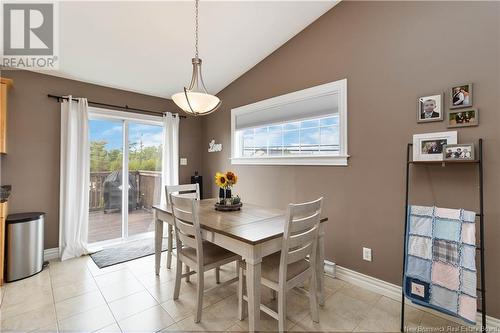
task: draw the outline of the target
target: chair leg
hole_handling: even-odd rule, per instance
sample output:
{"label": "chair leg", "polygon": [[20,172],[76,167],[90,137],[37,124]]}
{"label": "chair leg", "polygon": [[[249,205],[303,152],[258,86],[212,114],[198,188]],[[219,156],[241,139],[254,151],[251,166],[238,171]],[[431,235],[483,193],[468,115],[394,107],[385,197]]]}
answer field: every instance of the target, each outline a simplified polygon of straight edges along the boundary
{"label": "chair leg", "polygon": [[[186,268],[185,273],[190,273],[190,267],[186,265]],[[186,282],[190,282],[190,275],[187,275],[186,278]]]}
{"label": "chair leg", "polygon": [[239,266],[238,267],[238,318],[240,321],[244,320],[245,316],[245,303],[243,299],[244,289],[244,282],[243,267]]}
{"label": "chair leg", "polygon": [[312,269],[312,274],[310,280],[309,296],[310,300],[310,308],[312,320],[317,323],[319,322],[318,294],[317,289],[317,277],[314,269]]}
{"label": "chair leg", "polygon": [[204,275],[203,270],[199,271],[198,270],[197,289],[197,295],[196,308],[197,308],[194,322],[198,324],[201,320],[203,304],[204,283]]}
{"label": "chair leg", "polygon": [[285,288],[279,288],[282,289],[278,293],[278,324],[279,332],[285,332],[286,330],[286,293]]}
{"label": "chair leg", "polygon": [[173,299],[176,300],[179,298],[180,289],[181,285],[182,271],[183,266],[181,261],[179,260],[181,259],[177,259],[176,270],[175,284],[174,291]]}
{"label": "chair leg", "polygon": [[216,283],[219,284],[220,284],[220,267],[218,267],[215,269],[215,273]]}
{"label": "chair leg", "polygon": [[173,228],[171,224],[168,224],[168,231],[167,248],[168,252],[167,253],[167,269],[170,269],[171,267],[172,256],[173,246]]}

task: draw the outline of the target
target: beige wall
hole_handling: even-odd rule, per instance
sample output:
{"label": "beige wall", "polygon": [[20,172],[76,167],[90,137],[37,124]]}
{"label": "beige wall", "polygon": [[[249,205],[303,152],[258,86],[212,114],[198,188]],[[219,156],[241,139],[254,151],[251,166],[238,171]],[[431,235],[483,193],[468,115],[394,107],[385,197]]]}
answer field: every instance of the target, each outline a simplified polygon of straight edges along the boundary
{"label": "beige wall", "polygon": [[[480,109],[480,127],[458,129],[460,142],[472,142],[483,136],[485,140],[486,275],[488,295],[488,314],[500,318],[500,258],[499,151],[499,35],[500,3],[432,2],[354,2],[341,3],[230,85],[219,94],[223,102],[222,109],[203,120],[203,143],[213,139],[224,144],[224,151],[219,153],[204,153],[204,175],[207,180],[217,171],[234,169],[241,177],[236,189],[244,201],[285,208],[287,202],[297,202],[325,196],[324,212],[329,218],[326,247],[327,259],[354,270],[397,284],[401,282],[405,183],[405,149],[413,134],[447,130],[444,122],[416,124],[416,100],[418,96],[445,91],[455,83],[474,82],[474,106]],[[348,78],[349,167],[230,166],[230,109],[278,95],[343,78]],[[412,203],[477,209],[477,177],[472,166],[434,167],[419,167],[414,168],[412,185],[413,190]],[[373,248],[373,262],[362,261],[362,246]],[[207,194],[216,192],[213,186],[206,186]]]}
{"label": "beige wall", "polygon": [[[9,204],[9,213],[33,211],[46,212],[45,241],[45,248],[58,247],[59,213],[60,112],[58,100],[48,98],[46,94],[83,96],[92,101],[99,101],[107,103],[161,111],[178,111],[170,100],[133,93],[26,71],[2,71],[1,75],[14,80],[13,88],[9,91],[8,122],[8,155],[2,157],[1,184],[11,184],[13,188]],[[190,177],[201,163],[201,156],[198,151],[201,142],[200,123],[197,119],[189,118],[180,120],[180,156],[188,158],[188,166],[180,166],[180,182],[189,182]]]}

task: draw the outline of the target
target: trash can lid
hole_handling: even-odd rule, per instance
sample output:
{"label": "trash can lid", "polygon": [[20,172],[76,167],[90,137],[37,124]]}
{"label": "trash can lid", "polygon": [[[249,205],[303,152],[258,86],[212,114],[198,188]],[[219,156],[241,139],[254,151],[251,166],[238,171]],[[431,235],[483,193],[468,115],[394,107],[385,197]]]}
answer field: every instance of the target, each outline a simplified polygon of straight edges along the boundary
{"label": "trash can lid", "polygon": [[6,222],[8,224],[9,224],[34,221],[45,215],[45,213],[41,212],[30,212],[26,213],[22,213],[12,214],[8,215]]}

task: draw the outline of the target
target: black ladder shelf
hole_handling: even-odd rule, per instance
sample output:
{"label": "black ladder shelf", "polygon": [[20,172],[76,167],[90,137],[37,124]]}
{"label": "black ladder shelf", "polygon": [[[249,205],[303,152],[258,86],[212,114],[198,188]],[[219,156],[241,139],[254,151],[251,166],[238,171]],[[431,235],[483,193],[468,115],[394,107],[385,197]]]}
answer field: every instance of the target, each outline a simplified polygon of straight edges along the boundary
{"label": "black ladder shelf", "polygon": [[405,311],[404,307],[405,303],[405,297],[403,288],[404,284],[404,269],[406,261],[406,240],[409,198],[409,184],[411,165],[432,165],[441,164],[442,166],[458,164],[469,164],[478,166],[479,178],[479,213],[475,216],[479,218],[479,245],[476,249],[480,256],[480,288],[476,288],[481,294],[481,329],[484,333],[486,329],[486,301],[485,280],[484,257],[484,215],[483,192],[483,139],[479,139],[479,146],[477,159],[473,160],[441,161],[412,161],[410,158],[410,153],[412,150],[412,143],[407,144],[406,183],[405,218],[404,237],[403,260],[403,274],[402,287],[401,310],[401,332],[404,332],[405,315]]}

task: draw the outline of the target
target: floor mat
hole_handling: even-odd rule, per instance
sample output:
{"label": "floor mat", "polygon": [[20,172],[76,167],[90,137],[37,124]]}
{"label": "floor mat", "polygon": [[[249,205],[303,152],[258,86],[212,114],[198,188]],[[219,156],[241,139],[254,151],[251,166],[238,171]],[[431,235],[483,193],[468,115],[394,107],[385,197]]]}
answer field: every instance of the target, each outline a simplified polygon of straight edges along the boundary
{"label": "floor mat", "polygon": [[[154,242],[154,238],[146,238],[144,239],[131,241],[112,247],[110,247],[94,253],[90,255],[94,262],[99,268],[103,268],[115,265],[121,263],[140,258],[154,254],[155,250]],[[167,239],[163,240],[162,252],[167,250]]]}

